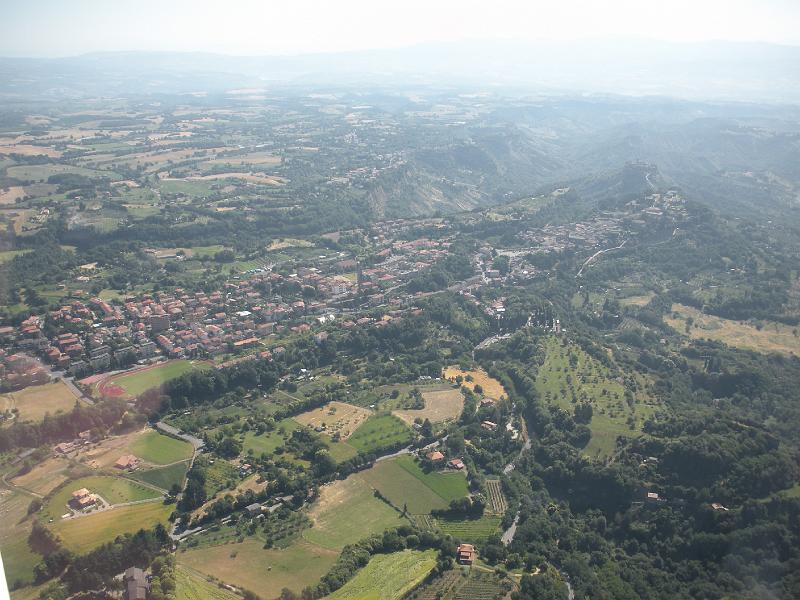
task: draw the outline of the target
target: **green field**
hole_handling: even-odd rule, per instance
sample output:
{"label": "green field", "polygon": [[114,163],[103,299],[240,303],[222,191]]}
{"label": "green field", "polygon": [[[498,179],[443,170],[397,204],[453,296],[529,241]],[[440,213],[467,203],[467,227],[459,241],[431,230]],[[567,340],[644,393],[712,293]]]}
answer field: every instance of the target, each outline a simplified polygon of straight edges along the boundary
{"label": "green field", "polygon": [[61,521],[54,526],[55,533],[59,535],[67,548],[77,553],[85,553],[102,544],[114,540],[117,536],[127,533],[133,533],[141,529],[150,529],[158,523],[168,526],[168,517],[174,509],[174,505],[165,505],[161,502],[155,501],[136,505],[126,506],[100,512],[84,517]]}
{"label": "green field", "polygon": [[9,250],[5,251],[0,251],[0,264],[5,264],[3,263],[9,262],[16,256],[24,254],[29,252],[32,250]]}
{"label": "green field", "polygon": [[178,567],[175,572],[176,584],[175,596],[176,600],[238,600],[239,596],[215,584],[208,581],[200,574],[185,568]]}
{"label": "green field", "polygon": [[133,373],[113,378],[110,383],[121,387],[132,396],[136,396],[152,388],[161,386],[162,384],[183,374],[198,368],[209,368],[206,363],[184,360],[173,360],[156,367],[140,370]]}
{"label": "green field", "polygon": [[397,417],[390,415],[372,416],[365,422],[348,438],[347,443],[359,452],[364,454],[377,452],[383,449],[392,447],[398,444],[406,444],[411,442],[413,438],[412,431]]}
{"label": "green field", "polygon": [[31,527],[31,520],[25,520],[31,499],[28,495],[9,491],[0,496],[0,513],[3,519],[3,525],[0,529],[0,552],[4,564],[7,582],[10,586],[15,582],[28,583],[33,581],[33,572],[35,565],[41,561],[41,556],[34,552],[27,542]]}
{"label": "green field", "polygon": [[660,407],[645,391],[645,380],[641,377],[636,377],[636,391],[632,393],[632,404],[627,404],[625,394],[627,388],[617,379],[620,375],[591,357],[575,344],[562,345],[560,338],[550,337],[544,343],[545,359],[537,374],[536,385],[538,392],[545,401],[572,413],[577,402],[587,402],[592,405],[593,415],[590,424],[591,438],[584,451],[586,455],[594,457],[608,457],[614,452],[617,436],[632,437],[638,435],[644,422]]}
{"label": "green field", "polygon": [[435,519],[434,523],[443,533],[451,535],[459,543],[463,542],[477,544],[479,545],[487,539],[491,535],[500,533],[500,526],[501,518],[493,516],[484,516],[478,519],[468,520],[459,520],[439,518]]}
{"label": "green field", "polygon": [[338,550],[348,544],[353,543],[371,534],[381,532],[389,528],[409,523],[399,513],[384,502],[376,498],[371,487],[358,475],[353,475],[344,480],[337,481],[323,487],[320,493],[321,497],[314,503],[309,514],[314,524],[312,528],[304,531],[303,537],[323,547]]}
{"label": "green field", "polygon": [[354,447],[345,442],[333,442],[326,438],[326,443],[328,447],[330,455],[338,462],[343,462],[357,455],[358,453]]}
{"label": "green field", "polygon": [[211,181],[183,180],[162,180],[159,184],[161,191],[168,194],[180,194],[190,196],[208,196],[211,192],[211,185],[215,182]]}
{"label": "green field", "polygon": [[466,478],[463,473],[457,472],[450,473],[437,471],[426,473],[422,470],[416,460],[410,456],[402,456],[395,459],[396,464],[400,466],[419,480],[441,497],[448,502],[466,496],[468,492],[468,486]]}
{"label": "green field", "polygon": [[189,464],[188,460],[165,467],[136,471],[130,475],[133,478],[150,484],[165,490],[169,490],[172,485],[176,484],[180,486],[187,471]]}
{"label": "green field", "polygon": [[251,538],[239,543],[194,549],[178,553],[177,557],[179,568],[189,568],[193,573],[201,573],[213,576],[226,583],[253,591],[263,598],[277,598],[284,587],[298,594],[306,587],[315,585],[334,563],[338,552],[324,549],[304,541],[299,542],[281,550],[271,549],[267,550],[263,549],[263,542]]}
{"label": "green field", "polygon": [[82,488],[87,488],[90,492],[98,494],[111,505],[154,498],[158,498],[161,494],[150,488],[127,479],[104,476],[91,476],[73,480],[56,491],[45,504],[40,514],[40,518],[44,520],[53,519],[58,522],[61,516],[68,511],[67,504],[73,492]]}
{"label": "green field", "polygon": [[149,431],[138,437],[130,444],[129,449],[130,453],[152,464],[159,465],[165,465],[189,459],[192,455],[193,451],[192,445],[187,442],[161,434],[156,431]]}
{"label": "green field", "polygon": [[113,181],[121,179],[119,175],[110,171],[102,171],[62,164],[45,164],[43,165],[22,165],[9,167],[7,170],[7,176],[24,181],[30,181],[34,182],[42,180],[46,180],[53,175],[66,173],[82,175],[91,178],[106,178]]}
{"label": "green field", "polygon": [[290,418],[286,418],[277,423],[274,430],[258,435],[254,432],[248,431],[243,438],[243,450],[246,454],[251,448],[254,455],[259,456],[263,453],[270,455],[274,453],[277,448],[284,445],[285,441],[290,437],[293,431],[301,429],[302,425]]}
{"label": "green field", "polygon": [[413,462],[413,458],[404,456],[397,459],[381,461],[370,469],[359,474],[373,487],[377,489],[395,505],[400,508],[406,505],[410,514],[427,514],[436,509],[445,509],[453,499],[465,496],[467,492],[467,481],[462,473],[436,473],[424,474]]}
{"label": "green field", "polygon": [[213,464],[209,465],[206,470],[206,481],[205,486],[207,497],[210,498],[220,491],[235,487],[239,480],[238,469],[231,463],[222,459],[216,459]]}
{"label": "green field", "polygon": [[400,552],[373,556],[367,565],[342,587],[326,597],[330,600],[398,600],[417,585],[423,581],[436,565],[436,552],[432,550],[423,551],[405,550]]}

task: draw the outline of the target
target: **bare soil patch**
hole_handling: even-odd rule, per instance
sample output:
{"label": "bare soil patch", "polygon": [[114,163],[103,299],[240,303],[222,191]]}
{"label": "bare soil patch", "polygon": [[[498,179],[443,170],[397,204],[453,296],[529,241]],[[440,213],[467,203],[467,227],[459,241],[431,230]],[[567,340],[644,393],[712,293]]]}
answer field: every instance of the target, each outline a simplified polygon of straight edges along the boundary
{"label": "bare soil patch", "polygon": [[336,401],[333,401],[320,408],[307,412],[295,417],[296,421],[304,425],[322,429],[328,435],[340,434],[342,440],[346,440],[360,425],[368,419],[372,412],[367,409]]}

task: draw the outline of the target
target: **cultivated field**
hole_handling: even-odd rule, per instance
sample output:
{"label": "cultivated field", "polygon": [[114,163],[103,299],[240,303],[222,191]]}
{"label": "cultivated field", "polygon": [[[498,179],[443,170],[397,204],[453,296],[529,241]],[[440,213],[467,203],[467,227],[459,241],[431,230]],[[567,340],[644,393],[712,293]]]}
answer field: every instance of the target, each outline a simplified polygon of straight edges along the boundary
{"label": "cultivated field", "polygon": [[442,422],[458,418],[463,410],[464,398],[460,388],[436,391],[423,391],[422,396],[426,406],[422,409],[403,409],[392,412],[409,424],[413,424],[414,420],[418,418],[423,420],[428,419],[434,423]]}
{"label": "cultivated field", "polygon": [[52,414],[71,410],[75,404],[77,398],[69,388],[60,380],[53,383],[29,387],[19,391],[0,395],[0,410],[7,410],[18,409],[20,421],[39,421],[48,413]]}
{"label": "cultivated field", "polygon": [[211,575],[226,583],[253,591],[263,598],[277,598],[284,587],[298,594],[305,587],[315,585],[335,562],[338,552],[322,548],[304,541],[299,542],[285,549],[279,550],[274,549],[264,550],[261,540],[247,539],[240,543],[194,549],[178,553],[178,563],[181,568],[188,568],[191,572]]}
{"label": "cultivated field", "polygon": [[270,455],[274,453],[277,448],[284,445],[293,431],[303,428],[298,422],[291,418],[286,418],[277,423],[274,430],[258,435],[255,432],[249,431],[243,436],[243,451],[247,454],[251,448],[255,456],[259,456],[263,453]]}
{"label": "cultivated field", "polygon": [[208,363],[198,361],[180,360],[175,360],[150,367],[146,367],[129,373],[112,377],[99,383],[96,388],[102,396],[119,397],[130,396],[134,397],[151,388],[160,387],[163,383],[195,369],[209,368]]}
{"label": "cultivated field", "polygon": [[322,407],[296,416],[295,420],[303,425],[315,428],[321,427],[326,434],[332,436],[338,433],[344,441],[351,436],[372,414],[370,410],[341,402],[333,401]]}
{"label": "cultivated field", "polygon": [[239,596],[207,580],[204,576],[185,567],[178,567],[175,572],[176,581],[175,600],[238,600]]}
{"label": "cultivated field", "polygon": [[396,445],[410,443],[413,437],[410,429],[397,417],[390,415],[372,416],[358,428],[348,439],[349,444],[361,453],[374,453],[386,448],[390,448]]}
{"label": "cultivated field", "polygon": [[168,526],[168,516],[174,509],[174,505],[165,505],[159,501],[154,501],[135,505],[125,506],[99,512],[83,517],[61,521],[54,525],[54,532],[59,535],[67,548],[77,553],[85,553],[102,544],[113,540],[119,535],[126,533],[133,533],[141,529],[150,529],[158,523]]}
{"label": "cultivated field", "polygon": [[704,314],[695,308],[675,303],[672,307],[672,314],[664,319],[667,324],[680,333],[686,333],[686,321],[691,318],[694,322],[687,332],[692,339],[708,339],[721,342],[733,347],[741,348],[763,353],[777,353],[800,356],[800,335],[797,328],[771,321],[760,321],[760,327],[754,323],[734,321]]}
{"label": "cultivated field", "polygon": [[308,540],[326,548],[338,550],[367,536],[408,522],[398,512],[376,497],[368,481],[358,474],[323,486],[320,491],[320,498],[312,505],[309,515],[313,522],[313,528],[304,531],[303,537]]}
{"label": "cultivated field", "polygon": [[[451,366],[444,369],[443,375],[445,379],[453,381],[460,375],[464,380],[462,384],[469,388],[474,388],[474,384],[479,384],[483,389],[483,397],[499,400],[507,395],[505,390],[499,381],[491,377],[481,368],[469,371],[465,371],[456,366]],[[471,377],[471,381],[467,381],[467,377]]]}
{"label": "cultivated field", "polygon": [[367,565],[357,572],[357,574],[342,587],[327,597],[330,600],[400,600],[410,590],[423,581],[436,565],[436,552],[432,550],[423,551],[406,550],[395,553],[374,555]]}
{"label": "cultivated field", "polygon": [[486,480],[486,484],[490,510],[497,514],[504,514],[508,506],[502,488],[501,482],[498,480]]}
{"label": "cultivated field", "polygon": [[170,437],[151,430],[133,440],[129,446],[130,453],[147,462],[156,465],[166,465],[189,459],[193,452],[192,446],[187,442]]}
{"label": "cultivated field", "polygon": [[467,493],[467,481],[462,473],[424,473],[411,457],[404,456],[399,458],[379,462],[371,468],[358,474],[362,478],[371,486],[378,490],[396,506],[401,508],[405,505],[411,514],[427,514],[436,509],[445,509],[453,499],[464,497]]}
{"label": "cultivated field", "polygon": [[434,525],[443,532],[452,536],[457,543],[471,543],[480,545],[490,536],[500,533],[500,526],[501,518],[498,516],[484,516],[478,519],[464,520],[456,520],[440,518],[434,519]]}

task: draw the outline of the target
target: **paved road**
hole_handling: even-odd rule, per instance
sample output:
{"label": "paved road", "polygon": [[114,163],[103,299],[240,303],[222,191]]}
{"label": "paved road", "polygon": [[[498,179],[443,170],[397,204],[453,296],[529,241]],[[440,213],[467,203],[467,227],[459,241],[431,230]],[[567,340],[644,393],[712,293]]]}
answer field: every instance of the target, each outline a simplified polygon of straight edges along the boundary
{"label": "paved road", "polygon": [[375,462],[380,462],[386,460],[404,455],[413,453],[411,447],[406,447],[394,453],[382,456],[376,459]]}
{"label": "paved road", "polygon": [[514,520],[507,530],[502,534],[501,539],[502,544],[506,546],[510,545],[514,538],[520,517],[519,510],[516,515]]}
{"label": "paved road", "polygon": [[60,377],[61,381],[80,399],[90,405],[94,405],[94,401],[92,399],[85,395],[83,391],[75,385],[73,378],[69,377]]}
{"label": "paved road", "polygon": [[159,420],[155,425],[158,430],[189,442],[193,446],[195,450],[198,450],[204,446],[203,440],[193,436],[183,433],[178,429],[167,424]]}

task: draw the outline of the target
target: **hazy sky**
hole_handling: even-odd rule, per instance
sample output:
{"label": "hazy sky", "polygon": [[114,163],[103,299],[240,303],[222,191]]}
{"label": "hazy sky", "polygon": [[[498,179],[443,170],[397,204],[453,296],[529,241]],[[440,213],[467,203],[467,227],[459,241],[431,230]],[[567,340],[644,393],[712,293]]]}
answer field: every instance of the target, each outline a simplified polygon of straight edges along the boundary
{"label": "hazy sky", "polygon": [[205,51],[235,54],[276,54],[338,51],[410,45],[422,42],[504,38],[554,40],[618,36],[633,36],[675,41],[729,40],[764,41],[800,45],[800,0],[354,0],[0,0],[0,56],[65,56],[104,50],[162,50]]}

